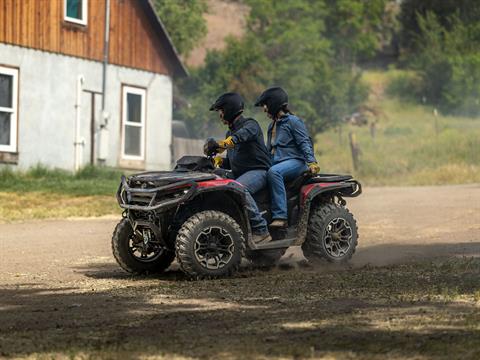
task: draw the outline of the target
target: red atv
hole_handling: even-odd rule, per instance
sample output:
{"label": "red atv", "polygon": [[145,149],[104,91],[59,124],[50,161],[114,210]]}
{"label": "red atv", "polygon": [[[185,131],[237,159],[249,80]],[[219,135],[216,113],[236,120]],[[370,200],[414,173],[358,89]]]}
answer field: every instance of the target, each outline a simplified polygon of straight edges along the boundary
{"label": "red atv", "polygon": [[[245,208],[245,190],[239,183],[214,169],[211,160],[205,157],[185,157],[179,160],[174,171],[146,172],[122,178],[117,194],[118,203],[124,209],[123,218],[114,230],[112,242],[113,253],[120,266],[127,271],[135,274],[161,272],[168,268],[176,257],[184,273],[193,278],[218,277],[231,275],[237,270],[244,256],[258,266],[273,266],[290,246],[301,246],[307,260],[325,259],[330,262],[345,262],[351,258],[357,245],[357,227],[355,219],[345,206],[344,197],[355,197],[361,194],[361,184],[350,176],[329,174],[311,175],[306,173],[286,185],[288,204],[288,228],[271,231],[273,241],[263,245],[253,244],[250,225]],[[263,216],[270,222],[269,197],[268,188],[254,195]]]}

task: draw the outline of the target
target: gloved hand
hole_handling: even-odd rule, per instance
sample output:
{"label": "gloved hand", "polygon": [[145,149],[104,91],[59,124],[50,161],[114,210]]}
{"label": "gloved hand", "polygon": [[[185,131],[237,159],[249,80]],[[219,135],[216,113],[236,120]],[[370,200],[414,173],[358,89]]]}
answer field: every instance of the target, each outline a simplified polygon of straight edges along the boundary
{"label": "gloved hand", "polygon": [[231,136],[230,136],[223,140],[218,142],[219,147],[223,149],[230,149],[234,147],[234,145],[235,145]]}
{"label": "gloved hand", "polygon": [[214,165],[216,168],[220,168],[222,166],[223,162],[223,158],[219,156],[215,156],[213,160],[214,164]]}
{"label": "gloved hand", "polygon": [[319,173],[320,169],[320,168],[317,162],[312,162],[307,164],[309,168],[310,173],[315,174]]}
{"label": "gloved hand", "polygon": [[217,153],[218,153],[217,149],[219,148],[219,144],[217,142],[214,138],[208,138],[205,143],[203,149],[205,155],[208,156],[213,156]]}

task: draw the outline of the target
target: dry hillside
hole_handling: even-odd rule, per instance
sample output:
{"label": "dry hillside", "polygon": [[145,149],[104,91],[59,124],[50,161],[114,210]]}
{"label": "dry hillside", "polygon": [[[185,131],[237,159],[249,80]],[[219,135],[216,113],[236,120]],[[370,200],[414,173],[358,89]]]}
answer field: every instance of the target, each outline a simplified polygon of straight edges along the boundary
{"label": "dry hillside", "polygon": [[246,17],[249,11],[247,6],[238,2],[223,0],[207,0],[208,8],[208,12],[204,14],[207,24],[208,32],[206,36],[191,53],[186,62],[190,66],[198,66],[203,64],[207,51],[211,49],[222,49],[225,45],[224,39],[228,36],[240,37],[243,35],[246,22]]}

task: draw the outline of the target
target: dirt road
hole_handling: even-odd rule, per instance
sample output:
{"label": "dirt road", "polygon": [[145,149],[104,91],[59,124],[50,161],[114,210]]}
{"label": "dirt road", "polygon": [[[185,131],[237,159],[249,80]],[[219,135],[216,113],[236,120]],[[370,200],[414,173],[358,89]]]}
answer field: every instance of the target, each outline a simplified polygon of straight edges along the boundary
{"label": "dirt road", "polygon": [[[225,358],[234,357],[319,357],[360,358],[449,357],[449,351],[457,346],[463,358],[480,356],[480,278],[476,262],[449,268],[424,261],[439,257],[480,257],[480,185],[461,186],[366,189],[361,197],[351,200],[348,205],[358,220],[360,237],[358,249],[349,268],[301,267],[301,250],[292,248],[284,257],[279,268],[266,272],[246,267],[236,278],[198,282],[186,281],[174,264],[168,273],[159,277],[132,278],[117,267],[111,255],[110,238],[116,219],[58,220],[0,225],[0,357],[50,356],[107,357],[138,357],[143,356]],[[460,278],[452,273],[457,270],[463,272]],[[469,319],[466,324],[457,319]]]}

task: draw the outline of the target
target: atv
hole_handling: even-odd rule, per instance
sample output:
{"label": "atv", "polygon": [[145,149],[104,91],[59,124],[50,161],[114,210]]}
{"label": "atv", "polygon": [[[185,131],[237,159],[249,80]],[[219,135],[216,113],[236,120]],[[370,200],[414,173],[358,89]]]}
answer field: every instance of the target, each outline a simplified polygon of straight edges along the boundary
{"label": "atv", "polygon": [[[144,172],[127,177],[123,176],[116,195],[119,204],[124,210],[122,219],[114,230],[112,241],[113,256],[124,270],[135,274],[164,272],[176,258],[182,270],[191,278],[212,278],[229,276],[239,268],[242,258],[246,257],[255,265],[263,267],[274,266],[289,246],[301,246],[306,260],[313,261],[322,259],[335,263],[343,263],[351,258],[357,245],[358,233],[355,219],[345,206],[345,197],[355,197],[361,194],[361,184],[348,175],[321,174],[317,175],[305,174],[286,184],[288,204],[288,227],[271,231],[272,241],[259,245],[252,242],[252,234],[246,210],[245,188],[229,177],[229,172],[214,168],[210,158],[187,156],[180,159],[173,171]],[[254,196],[258,206],[267,222],[271,222],[269,190],[265,188]]]}

